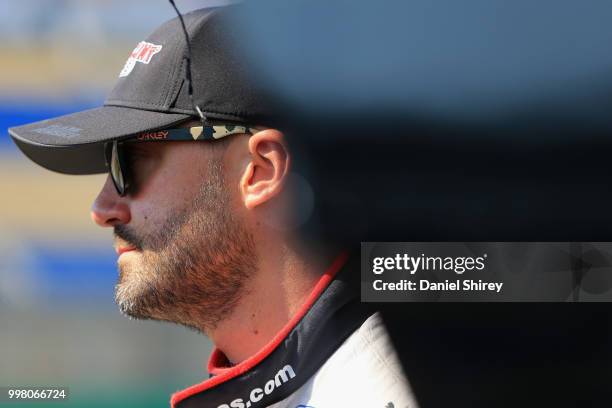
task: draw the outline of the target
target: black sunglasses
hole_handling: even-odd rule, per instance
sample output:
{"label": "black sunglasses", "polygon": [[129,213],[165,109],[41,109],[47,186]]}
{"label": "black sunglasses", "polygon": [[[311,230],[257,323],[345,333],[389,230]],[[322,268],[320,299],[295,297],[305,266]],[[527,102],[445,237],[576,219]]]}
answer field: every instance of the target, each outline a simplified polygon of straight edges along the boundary
{"label": "black sunglasses", "polygon": [[117,191],[120,196],[124,196],[128,193],[130,174],[127,163],[124,145],[131,143],[165,141],[208,141],[215,140],[235,134],[246,134],[253,135],[256,131],[255,127],[239,125],[219,124],[220,125],[208,124],[204,126],[197,126],[186,128],[167,129],[151,132],[144,132],[127,139],[111,141],[105,144],[105,155],[106,163],[109,173]]}

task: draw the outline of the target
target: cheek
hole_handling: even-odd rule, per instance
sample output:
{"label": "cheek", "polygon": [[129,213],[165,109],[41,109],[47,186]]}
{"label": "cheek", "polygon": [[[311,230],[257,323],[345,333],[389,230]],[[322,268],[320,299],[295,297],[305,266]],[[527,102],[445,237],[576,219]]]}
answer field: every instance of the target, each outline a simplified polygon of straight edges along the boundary
{"label": "cheek", "polygon": [[157,168],[149,176],[136,197],[132,198],[131,209],[133,218],[139,222],[153,225],[162,223],[173,213],[184,208],[194,199],[206,177],[205,171],[202,167],[202,158],[197,155],[195,149],[190,149],[186,146],[173,146],[157,164]]}
{"label": "cheek", "polygon": [[224,186],[234,209],[239,212],[245,209],[244,201],[243,185],[252,175],[249,167],[252,163],[252,158],[249,152],[248,144],[249,138],[246,136],[237,136],[224,152],[221,161],[223,165],[223,180]]}

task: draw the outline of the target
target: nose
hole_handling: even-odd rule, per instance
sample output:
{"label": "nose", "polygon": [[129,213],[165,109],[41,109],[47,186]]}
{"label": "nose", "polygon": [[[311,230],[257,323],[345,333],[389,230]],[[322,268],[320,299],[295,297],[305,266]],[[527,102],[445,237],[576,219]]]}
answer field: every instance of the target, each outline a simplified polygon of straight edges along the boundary
{"label": "nose", "polygon": [[113,227],[120,224],[126,224],[130,222],[131,218],[130,210],[125,198],[119,196],[109,175],[102,189],[93,203],[91,210],[91,218],[96,224],[102,227]]}

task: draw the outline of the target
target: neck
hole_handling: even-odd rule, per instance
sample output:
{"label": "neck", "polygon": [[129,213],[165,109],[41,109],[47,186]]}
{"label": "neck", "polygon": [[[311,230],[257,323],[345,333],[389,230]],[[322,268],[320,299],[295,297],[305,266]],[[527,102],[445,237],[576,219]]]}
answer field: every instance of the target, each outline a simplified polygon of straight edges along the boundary
{"label": "neck", "polygon": [[291,250],[284,244],[274,245],[269,242],[258,249],[259,257],[258,270],[248,285],[245,294],[229,317],[208,334],[217,348],[222,351],[232,364],[240,363],[264,347],[282,328],[300,308],[331,261],[325,258],[305,257]]}

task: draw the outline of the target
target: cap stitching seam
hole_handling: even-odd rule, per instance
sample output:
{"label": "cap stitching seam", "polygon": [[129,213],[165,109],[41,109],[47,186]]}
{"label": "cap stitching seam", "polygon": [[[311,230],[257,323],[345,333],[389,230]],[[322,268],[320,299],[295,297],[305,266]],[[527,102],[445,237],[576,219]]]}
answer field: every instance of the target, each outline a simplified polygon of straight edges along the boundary
{"label": "cap stitching seam", "polygon": [[[184,78],[177,78],[179,80],[173,81],[173,85],[170,90],[166,96],[164,104],[165,107],[170,108],[178,96],[179,91],[180,93],[180,88],[185,80]],[[184,69],[185,61],[186,60],[182,59],[179,64],[172,64],[174,68],[178,65],[178,70],[182,72],[187,68]],[[175,68],[173,74],[176,72],[176,68]]]}
{"label": "cap stitching seam", "polygon": [[174,62],[176,59],[178,51],[181,47],[174,47],[170,50],[172,55],[170,61],[169,60],[171,71],[166,73],[161,91],[158,96],[157,105],[165,108],[169,105],[166,105],[166,100],[167,100],[171,82],[174,77],[174,70],[175,66]]}
{"label": "cap stitching seam", "polygon": [[[169,90],[166,94],[164,99],[163,106],[169,108],[172,104],[175,98],[176,91],[178,84],[182,84],[185,80],[184,75],[185,68],[185,58],[180,58],[180,64],[172,63],[172,71],[168,77],[174,79],[177,71],[177,65],[178,65],[180,71],[179,74],[183,74],[179,80],[172,81],[171,86]],[[176,61],[182,50],[185,54],[187,51],[188,44],[185,43],[182,47],[178,47],[174,50],[173,61]],[[198,21],[197,18],[187,22],[187,27],[188,33],[192,28]],[[184,37],[182,41],[187,41]],[[192,36],[190,34],[190,42]],[[165,82],[168,83],[168,80]]]}

